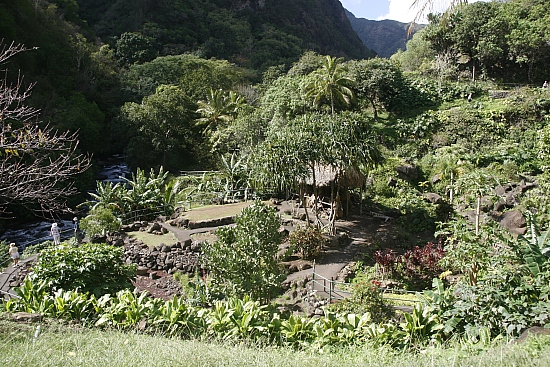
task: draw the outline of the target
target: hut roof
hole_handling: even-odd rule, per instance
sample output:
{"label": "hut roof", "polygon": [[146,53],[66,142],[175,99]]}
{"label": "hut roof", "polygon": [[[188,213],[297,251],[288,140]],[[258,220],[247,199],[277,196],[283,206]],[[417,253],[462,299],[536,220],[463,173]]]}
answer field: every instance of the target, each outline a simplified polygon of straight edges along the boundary
{"label": "hut roof", "polygon": [[[339,177],[338,170],[330,166],[321,166],[317,165],[315,169],[315,179],[317,187],[326,187],[331,185],[331,183],[338,179],[340,182],[340,186],[355,187],[360,187],[364,185],[366,178],[357,167],[349,166]],[[313,185],[313,175],[311,174],[306,180],[306,185]]]}

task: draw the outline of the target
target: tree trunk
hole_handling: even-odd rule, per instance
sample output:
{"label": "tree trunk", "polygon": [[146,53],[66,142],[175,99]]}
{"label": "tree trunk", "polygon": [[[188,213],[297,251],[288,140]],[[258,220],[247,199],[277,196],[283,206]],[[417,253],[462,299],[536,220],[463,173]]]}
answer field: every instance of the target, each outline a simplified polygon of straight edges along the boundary
{"label": "tree trunk", "polygon": [[318,215],[317,207],[318,205],[318,197],[317,193],[318,193],[316,182],[315,167],[315,163],[313,163],[312,168],[313,187],[314,189],[314,204],[313,211],[315,215],[315,220],[316,226],[320,221]]}
{"label": "tree trunk", "polygon": [[330,201],[331,205],[331,209],[329,217],[330,231],[330,233],[333,233],[333,224],[335,219],[336,213],[334,193],[334,181],[332,181],[331,184],[331,196]]}
{"label": "tree trunk", "polygon": [[373,110],[373,117],[376,122],[378,118],[377,113],[376,105],[375,104],[374,99],[369,99],[371,103]]}
{"label": "tree trunk", "polygon": [[346,219],[349,215],[349,209],[350,195],[349,186],[346,186],[346,206],[344,215]]}
{"label": "tree trunk", "polygon": [[306,195],[304,187],[302,187],[306,184],[301,184],[300,187],[300,200],[302,200],[305,211],[306,220],[306,224],[309,228],[310,225],[310,222],[308,210],[308,200],[306,197]]}

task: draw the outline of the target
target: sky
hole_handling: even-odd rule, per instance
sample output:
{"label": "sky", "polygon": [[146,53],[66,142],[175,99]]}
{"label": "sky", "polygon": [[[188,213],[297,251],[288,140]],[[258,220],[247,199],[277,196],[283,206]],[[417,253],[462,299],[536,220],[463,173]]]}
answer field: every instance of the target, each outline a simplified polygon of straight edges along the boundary
{"label": "sky", "polygon": [[[389,19],[407,23],[413,21],[418,11],[418,8],[410,8],[414,0],[340,0],[344,7],[358,18],[363,18],[373,20]],[[439,0],[434,0],[434,10],[437,12],[443,12],[451,1]],[[420,19],[417,23],[426,23],[425,18],[424,20]],[[479,0],[470,0],[470,2],[481,1]],[[485,1],[489,0],[481,0]]]}

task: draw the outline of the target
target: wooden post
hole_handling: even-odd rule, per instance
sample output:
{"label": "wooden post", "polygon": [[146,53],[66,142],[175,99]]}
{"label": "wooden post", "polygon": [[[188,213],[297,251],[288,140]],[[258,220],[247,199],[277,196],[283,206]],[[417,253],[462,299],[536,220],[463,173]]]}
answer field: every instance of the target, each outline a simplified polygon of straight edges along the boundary
{"label": "wooden post", "polygon": [[329,289],[330,293],[329,291],[329,304],[332,303],[332,297],[334,285],[334,281],[332,276],[331,279]]}
{"label": "wooden post", "polygon": [[315,259],[313,260],[312,269],[313,269],[312,276],[312,284],[311,289],[312,293],[313,293],[315,285]]}
{"label": "wooden post", "polygon": [[479,234],[479,230],[480,218],[481,195],[479,193],[477,199],[477,204],[475,220],[475,226],[476,236],[480,235]]}
{"label": "wooden post", "polygon": [[361,216],[362,214],[362,203],[363,189],[364,183],[362,186],[361,184],[360,191],[360,205],[359,212]]}

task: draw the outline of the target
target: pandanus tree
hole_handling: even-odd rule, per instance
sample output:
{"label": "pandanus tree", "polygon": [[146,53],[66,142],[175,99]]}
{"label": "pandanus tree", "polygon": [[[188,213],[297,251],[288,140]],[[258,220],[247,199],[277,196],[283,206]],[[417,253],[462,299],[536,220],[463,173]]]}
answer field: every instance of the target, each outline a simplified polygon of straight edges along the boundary
{"label": "pandanus tree", "polygon": [[[329,167],[340,174],[350,167],[368,168],[382,160],[375,134],[370,125],[361,115],[349,113],[334,116],[323,114],[308,114],[290,121],[284,129],[278,129],[271,132],[264,143],[259,146],[253,156],[251,173],[256,184],[283,189],[291,187],[296,188],[307,179],[311,179],[314,191],[317,187],[317,179],[315,173],[320,166]],[[315,191],[315,208],[317,204],[317,196]]]}

